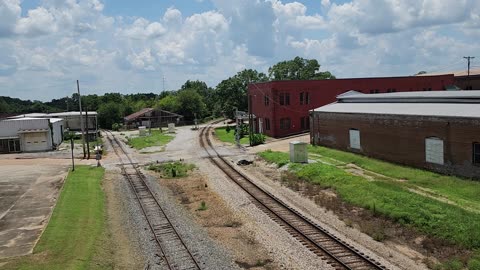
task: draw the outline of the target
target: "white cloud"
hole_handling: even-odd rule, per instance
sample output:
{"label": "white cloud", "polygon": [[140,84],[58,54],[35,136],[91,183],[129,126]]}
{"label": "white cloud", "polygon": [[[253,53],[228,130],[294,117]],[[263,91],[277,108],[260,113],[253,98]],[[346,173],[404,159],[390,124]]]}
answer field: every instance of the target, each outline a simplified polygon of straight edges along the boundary
{"label": "white cloud", "polygon": [[20,2],[19,0],[4,0],[0,2],[0,38],[3,36],[8,36],[14,33],[16,22],[20,16],[21,11]]}
{"label": "white cloud", "polygon": [[17,23],[16,28],[16,33],[29,36],[34,36],[52,33],[54,33],[57,29],[53,15],[43,7],[40,7],[35,9],[28,11],[28,16],[20,19]]}
{"label": "white cloud", "polygon": [[[314,4],[303,4],[297,1],[263,0],[211,0],[215,10],[192,13],[177,7],[168,8],[156,19],[118,14],[114,17],[106,16],[104,2],[100,0],[42,0],[40,5],[24,11],[20,0],[0,0],[0,87],[3,95],[46,99],[71,94],[72,82],[78,79],[90,89],[105,91],[137,91],[161,89],[163,74],[167,79],[167,89],[175,89],[188,79],[203,79],[211,86],[245,68],[252,68],[264,72],[276,62],[298,56],[318,59],[324,70],[330,70],[338,77],[408,75],[423,70],[431,71],[464,68],[463,54],[474,55],[480,50],[477,40],[480,36],[480,2],[473,0],[384,0],[354,0],[340,4],[327,0],[318,1]],[[49,89],[45,93],[37,89]]]}

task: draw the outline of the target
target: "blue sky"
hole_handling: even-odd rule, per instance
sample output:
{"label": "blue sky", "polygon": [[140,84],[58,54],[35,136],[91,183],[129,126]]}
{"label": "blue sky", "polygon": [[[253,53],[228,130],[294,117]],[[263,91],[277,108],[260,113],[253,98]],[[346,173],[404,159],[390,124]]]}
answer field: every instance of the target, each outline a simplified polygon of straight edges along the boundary
{"label": "blue sky", "polygon": [[123,93],[154,92],[177,89],[187,80],[201,80],[214,87],[221,81],[246,68],[267,72],[272,64],[298,56],[318,59],[322,70],[329,70],[339,78],[411,75],[421,70],[432,72],[445,72],[466,69],[464,55],[478,56],[472,63],[472,67],[480,67],[480,42],[480,1],[474,0],[341,0],[300,0],[296,1],[278,0],[149,0],[129,1],[123,0],[0,0],[0,94],[27,99],[47,100],[73,94],[75,90],[75,80],[79,79],[84,94],[101,94],[114,91]]}

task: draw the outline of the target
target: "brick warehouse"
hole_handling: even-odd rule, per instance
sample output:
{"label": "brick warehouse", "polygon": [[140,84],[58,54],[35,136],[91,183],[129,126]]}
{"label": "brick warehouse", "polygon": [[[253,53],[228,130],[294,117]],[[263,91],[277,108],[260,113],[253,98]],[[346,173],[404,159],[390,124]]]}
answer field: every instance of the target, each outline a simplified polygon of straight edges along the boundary
{"label": "brick warehouse", "polygon": [[365,93],[381,93],[394,92],[417,91],[444,90],[454,84],[454,77],[451,73],[446,75],[426,76],[360,78],[325,80],[295,81],[278,81],[249,84],[248,93],[250,101],[251,111],[256,117],[254,124],[255,130],[272,137],[281,137],[301,133],[309,130],[309,110],[322,106],[335,101],[335,97],[340,94],[350,90],[354,90]]}
{"label": "brick warehouse", "polygon": [[338,97],[338,102],[315,109],[312,113],[312,119],[311,140],[312,144],[325,146],[358,153],[368,156],[406,165],[423,168],[443,173],[478,178],[480,174],[480,91],[434,91],[426,92],[396,93],[373,95],[357,93],[347,93]]}

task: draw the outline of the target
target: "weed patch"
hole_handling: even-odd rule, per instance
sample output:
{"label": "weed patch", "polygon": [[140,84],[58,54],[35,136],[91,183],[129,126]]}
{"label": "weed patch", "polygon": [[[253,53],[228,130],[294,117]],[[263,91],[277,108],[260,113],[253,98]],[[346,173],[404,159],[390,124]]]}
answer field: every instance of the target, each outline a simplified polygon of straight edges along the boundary
{"label": "weed patch", "polygon": [[188,176],[188,172],[194,169],[195,165],[194,164],[190,164],[179,161],[174,161],[176,162],[171,162],[159,163],[151,164],[147,166],[147,169],[150,170],[160,173],[162,177],[167,178],[180,178]]}

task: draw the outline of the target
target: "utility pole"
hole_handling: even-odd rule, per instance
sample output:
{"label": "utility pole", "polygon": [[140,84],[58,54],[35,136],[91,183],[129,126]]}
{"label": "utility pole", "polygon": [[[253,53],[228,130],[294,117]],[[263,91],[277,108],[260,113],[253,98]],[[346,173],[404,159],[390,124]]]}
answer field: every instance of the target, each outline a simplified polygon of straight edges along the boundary
{"label": "utility pole", "polygon": [[85,110],[85,114],[86,122],[85,120],[86,126],[86,137],[87,153],[87,157],[88,161],[90,159],[90,155],[89,140],[89,132],[88,115],[88,107],[86,107]]}
{"label": "utility pole", "polygon": [[83,118],[82,112],[81,99],[79,84],[79,80],[77,80],[77,87],[79,102],[80,117],[80,121],[82,137],[83,156],[83,160],[84,159],[86,158],[85,141],[85,134]]}
{"label": "utility pole", "polygon": [[467,56],[462,58],[467,59],[467,65],[468,67],[467,76],[471,75],[470,74],[470,60],[476,58],[471,56]]}

